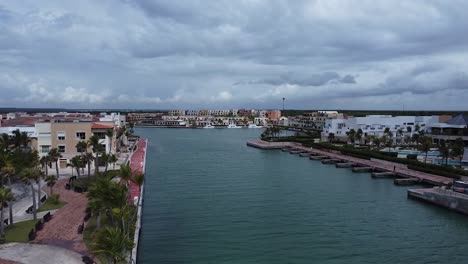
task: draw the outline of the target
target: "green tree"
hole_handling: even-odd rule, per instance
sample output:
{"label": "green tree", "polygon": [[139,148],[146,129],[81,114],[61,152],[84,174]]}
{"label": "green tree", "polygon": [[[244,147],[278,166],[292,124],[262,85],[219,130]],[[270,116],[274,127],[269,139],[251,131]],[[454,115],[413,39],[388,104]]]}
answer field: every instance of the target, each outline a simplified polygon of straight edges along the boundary
{"label": "green tree", "polygon": [[53,148],[49,151],[48,156],[50,157],[50,161],[55,163],[57,179],[58,178],[60,177],[59,171],[59,167],[58,162],[61,157],[62,159],[62,156],[60,152],[59,152],[57,148]]}
{"label": "green tree", "polygon": [[117,263],[126,259],[127,253],[129,251],[134,247],[133,241],[127,237],[127,235],[118,227],[106,227],[101,229],[97,232],[92,251],[94,254],[104,256],[108,261],[108,263]]}
{"label": "green tree", "polygon": [[95,155],[94,159],[95,165],[95,173],[96,175],[99,171],[99,156],[103,149],[102,150],[102,146],[100,143],[100,139],[95,135],[94,135],[90,137],[88,141],[88,146],[92,147],[92,151],[93,151]]}
{"label": "green tree", "polygon": [[428,152],[429,152],[432,145],[432,138],[425,136],[421,136],[423,137],[419,138],[419,142],[420,144],[418,148],[420,151],[425,153],[425,157],[424,162],[425,164],[427,162],[427,158]]}
{"label": "green tree", "polygon": [[69,166],[75,169],[77,173],[77,176],[80,177],[80,171],[83,166],[84,166],[82,156],[78,155],[70,159],[70,163],[67,164],[67,166]]}
{"label": "green tree", "polygon": [[352,129],[346,133],[348,136],[348,140],[352,143],[354,144],[356,136],[356,131],[353,129]]}
{"label": "green tree", "polygon": [[86,152],[82,157],[83,164],[87,164],[88,176],[89,178],[90,176],[91,164],[94,160],[95,159],[92,153]]}
{"label": "green tree", "polygon": [[5,188],[1,187],[3,188],[0,188],[0,234],[2,241],[5,241],[5,237],[4,220],[4,205],[11,202],[14,198],[14,197],[10,189]]}
{"label": "green tree", "polygon": [[457,138],[455,141],[451,146],[450,156],[453,158],[457,158],[459,161],[459,165],[461,169],[462,166],[462,162],[464,154],[464,143],[462,138]]}
{"label": "green tree", "polygon": [[[14,176],[16,172],[15,168],[12,165],[10,161],[7,161],[4,167],[2,167],[1,172],[2,176],[3,174],[7,179],[9,188],[11,188],[12,184],[12,179]],[[13,220],[13,206],[14,200],[12,200],[8,202],[9,212],[9,217],[11,225],[14,221]]]}
{"label": "green tree", "polygon": [[335,139],[335,134],[331,132],[328,134],[328,140],[329,142],[333,142]]}
{"label": "green tree", "polygon": [[33,207],[32,206],[33,212],[33,219],[37,221],[37,207],[35,190],[34,186],[34,182],[36,182],[40,176],[41,172],[40,168],[34,167],[32,168],[26,168],[22,170],[20,174],[22,179],[24,183],[31,186]]}
{"label": "green tree", "polygon": [[112,153],[109,157],[109,163],[113,164],[113,168],[115,171],[115,164],[117,163],[118,159],[117,155],[113,154]]}
{"label": "green tree", "polygon": [[47,185],[50,189],[50,193],[52,196],[53,192],[53,188],[56,183],[57,179],[55,175],[50,175],[46,177],[45,180],[47,184]]}
{"label": "green tree", "polygon": [[442,158],[442,165],[444,162],[445,159],[445,164],[449,163],[448,162],[448,158],[450,154],[450,150],[445,141],[446,140],[441,140],[439,143],[438,147],[440,154],[440,155]]}
{"label": "green tree", "polygon": [[358,141],[360,145],[361,143],[361,141],[363,137],[363,130],[360,128],[359,128],[356,133],[356,138]]}
{"label": "green tree", "polygon": [[106,135],[109,139],[110,143],[109,152],[108,154],[110,154],[112,150],[112,146],[114,134],[114,130],[113,129],[109,129],[106,131]]}

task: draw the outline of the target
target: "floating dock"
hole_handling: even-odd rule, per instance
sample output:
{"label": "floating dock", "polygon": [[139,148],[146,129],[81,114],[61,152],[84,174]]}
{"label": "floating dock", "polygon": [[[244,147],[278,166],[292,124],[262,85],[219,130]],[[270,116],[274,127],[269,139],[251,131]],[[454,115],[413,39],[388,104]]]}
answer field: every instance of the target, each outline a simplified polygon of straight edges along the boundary
{"label": "floating dock", "polygon": [[328,156],[310,156],[309,159],[312,160],[320,160],[328,158]]}
{"label": "floating dock", "polygon": [[353,172],[358,173],[363,173],[372,172],[374,171],[374,167],[353,167],[352,170]]}
{"label": "floating dock", "polygon": [[323,164],[335,164],[340,162],[342,160],[336,159],[322,159],[321,162]]}
{"label": "floating dock", "polygon": [[371,177],[375,179],[382,178],[393,178],[397,175],[396,174],[395,172],[372,172],[371,175]]}
{"label": "floating dock", "polygon": [[350,162],[339,162],[341,163],[337,163],[335,164],[336,168],[350,168],[355,166],[355,164]]}

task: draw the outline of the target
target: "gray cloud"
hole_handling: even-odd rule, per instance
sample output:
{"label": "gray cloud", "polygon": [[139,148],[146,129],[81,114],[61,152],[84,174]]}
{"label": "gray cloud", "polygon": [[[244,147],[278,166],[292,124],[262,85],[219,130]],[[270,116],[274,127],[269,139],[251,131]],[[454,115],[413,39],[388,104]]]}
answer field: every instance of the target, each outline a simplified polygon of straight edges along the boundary
{"label": "gray cloud", "polygon": [[[235,1],[175,1],[125,0],[108,2],[87,0],[72,2],[53,0],[45,2],[5,0],[0,7],[0,88],[3,106],[34,106],[113,107],[148,108],[277,107],[281,97],[286,97],[290,108],[314,108],[318,106],[330,108],[392,108],[397,103],[414,104],[414,108],[443,107],[445,102],[450,102],[450,107],[466,109],[466,97],[453,94],[468,94],[468,35],[463,33],[468,27],[467,2],[462,0],[444,1],[403,0],[381,1],[289,1],[285,0]],[[68,92],[67,96],[55,96],[60,89]]]}

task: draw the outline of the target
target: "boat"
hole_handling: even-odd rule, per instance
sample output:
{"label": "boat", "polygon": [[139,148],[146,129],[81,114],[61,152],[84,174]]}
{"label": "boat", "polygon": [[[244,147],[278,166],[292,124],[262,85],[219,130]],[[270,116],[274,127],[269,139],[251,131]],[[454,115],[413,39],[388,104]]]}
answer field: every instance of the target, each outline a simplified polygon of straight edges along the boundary
{"label": "boat", "polygon": [[259,126],[255,124],[250,124],[249,123],[248,128],[263,128],[263,126]]}
{"label": "boat", "polygon": [[213,125],[209,124],[207,125],[206,125],[202,128],[210,129],[211,128],[215,128]]}
{"label": "boat", "polygon": [[237,126],[236,124],[230,124],[226,127],[229,128],[241,128],[241,126]]}

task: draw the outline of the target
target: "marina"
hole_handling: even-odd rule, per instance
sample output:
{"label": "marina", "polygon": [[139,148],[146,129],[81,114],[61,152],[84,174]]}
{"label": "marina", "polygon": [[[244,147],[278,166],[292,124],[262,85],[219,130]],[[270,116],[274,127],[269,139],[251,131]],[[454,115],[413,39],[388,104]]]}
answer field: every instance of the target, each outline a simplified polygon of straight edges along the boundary
{"label": "marina", "polygon": [[[450,259],[452,263],[463,263],[468,255],[463,249],[468,227],[465,216],[407,198],[407,187],[394,186],[392,179],[371,180],[369,175],[352,173],[351,169],[341,169],[287,153],[246,147],[246,142],[258,137],[258,133],[253,130],[202,130],[152,129],[138,128],[137,133],[149,139],[147,173],[144,211],[142,220],[143,228],[139,246],[139,263],[274,263],[316,263],[335,264],[339,258],[349,263],[440,263]],[[428,241],[437,245],[437,255]],[[419,189],[425,187],[418,185],[412,188]],[[447,233],[454,234],[447,240]]]}

